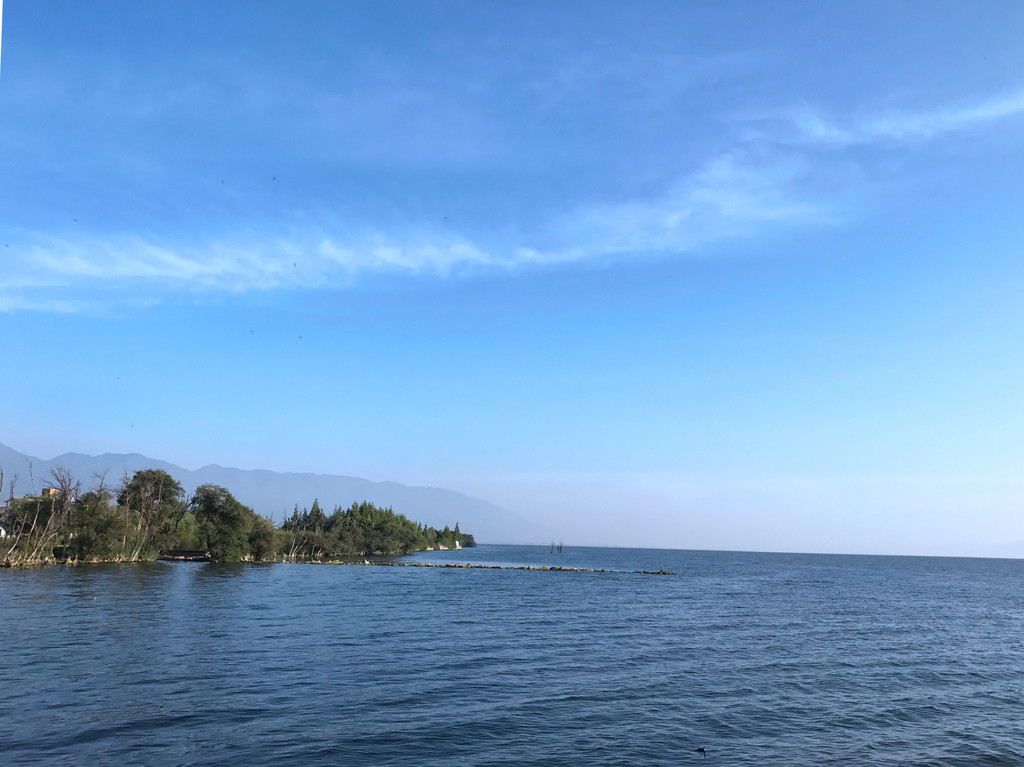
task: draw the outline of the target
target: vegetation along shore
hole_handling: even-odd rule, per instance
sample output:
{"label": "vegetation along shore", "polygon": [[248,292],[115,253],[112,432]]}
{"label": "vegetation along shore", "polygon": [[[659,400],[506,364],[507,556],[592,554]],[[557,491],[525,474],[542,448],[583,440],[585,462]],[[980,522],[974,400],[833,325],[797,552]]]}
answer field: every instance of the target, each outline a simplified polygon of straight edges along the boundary
{"label": "vegetation along shore", "polygon": [[[315,499],[310,509],[296,509],[279,527],[240,502],[224,487],[206,484],[189,494],[164,470],[148,469],[124,476],[116,488],[108,488],[104,477],[98,477],[94,486],[86,492],[68,470],[57,467],[51,473],[51,480],[41,494],[14,498],[12,491],[0,510],[0,565],[8,567],[54,563],[129,562],[156,560],[162,552],[189,551],[215,562],[260,561],[331,561],[354,556],[401,554],[437,549],[455,549],[475,546],[474,536],[446,526],[441,530],[412,521],[403,515],[365,501],[326,514]],[[0,469],[0,494],[4,486],[4,476]]]}

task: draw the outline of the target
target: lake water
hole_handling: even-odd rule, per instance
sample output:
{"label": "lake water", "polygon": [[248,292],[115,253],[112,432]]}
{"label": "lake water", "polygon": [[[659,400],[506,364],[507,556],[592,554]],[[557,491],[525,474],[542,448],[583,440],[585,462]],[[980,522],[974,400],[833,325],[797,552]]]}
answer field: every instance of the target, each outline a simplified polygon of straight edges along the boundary
{"label": "lake water", "polygon": [[[421,553],[410,560],[675,571],[672,576],[503,570],[162,563],[128,566],[57,567],[0,571],[0,763],[7,765],[480,765],[1024,765],[1024,561],[568,548],[562,556],[540,547],[481,546],[471,551]],[[706,762],[694,749],[707,745]]]}

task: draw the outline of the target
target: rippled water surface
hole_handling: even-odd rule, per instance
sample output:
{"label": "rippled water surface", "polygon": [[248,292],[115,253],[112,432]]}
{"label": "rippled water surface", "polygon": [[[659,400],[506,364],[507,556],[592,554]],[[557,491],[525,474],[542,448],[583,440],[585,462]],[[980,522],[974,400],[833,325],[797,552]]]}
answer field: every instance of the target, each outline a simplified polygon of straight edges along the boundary
{"label": "rippled water surface", "polygon": [[[560,556],[544,548],[485,546],[470,551],[424,553],[411,560],[571,566],[631,570],[673,570],[675,576],[502,570],[266,565],[226,567],[194,563],[0,570],[0,764],[262,765],[773,765],[1024,765],[1024,561],[757,554],[611,549],[569,549]],[[706,763],[694,748],[707,745]]]}

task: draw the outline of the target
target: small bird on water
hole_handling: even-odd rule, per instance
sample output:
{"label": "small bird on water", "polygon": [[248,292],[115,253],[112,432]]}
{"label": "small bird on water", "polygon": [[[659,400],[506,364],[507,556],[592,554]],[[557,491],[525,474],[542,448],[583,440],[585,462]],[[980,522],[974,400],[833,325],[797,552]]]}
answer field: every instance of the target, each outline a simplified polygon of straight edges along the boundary
{"label": "small bird on water", "polygon": [[702,756],[704,758],[706,758],[706,747],[700,747],[696,748],[697,753],[698,751]]}

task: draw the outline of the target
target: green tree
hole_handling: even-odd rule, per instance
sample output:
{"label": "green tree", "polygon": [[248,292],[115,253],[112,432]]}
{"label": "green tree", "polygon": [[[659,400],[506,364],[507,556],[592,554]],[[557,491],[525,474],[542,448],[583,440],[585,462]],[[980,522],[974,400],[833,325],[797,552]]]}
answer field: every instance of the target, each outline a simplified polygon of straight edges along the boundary
{"label": "green tree", "polygon": [[273,557],[276,548],[275,533],[272,521],[264,517],[254,515],[251,524],[248,540],[250,554],[255,561],[264,561]]}
{"label": "green tree", "polygon": [[201,536],[198,523],[193,512],[189,510],[180,516],[175,525],[173,539],[168,548],[194,550],[204,548],[205,542],[200,540]]}
{"label": "green tree", "polygon": [[165,503],[179,500],[185,495],[182,486],[165,471],[156,469],[138,470],[131,478],[125,477],[117,499],[118,505],[130,507],[136,509],[150,508]]}
{"label": "green tree", "polygon": [[106,561],[124,559],[125,553],[121,545],[125,532],[122,517],[111,504],[113,494],[105,487],[101,478],[97,486],[83,494],[78,500],[72,513],[71,535],[66,548],[67,558],[74,561],[102,560]]}
{"label": "green tree", "polygon": [[134,562],[146,549],[157,550],[170,547],[175,541],[175,528],[186,511],[188,506],[182,486],[165,471],[156,469],[138,470],[132,477],[124,476],[117,500],[118,505],[124,509],[128,533],[125,542],[131,541],[129,559]]}
{"label": "green tree", "polygon": [[6,565],[33,564],[42,562],[51,556],[53,544],[57,543],[61,531],[59,507],[56,496],[27,496],[20,498],[13,498],[9,502],[2,522],[9,535],[3,541],[1,564]]}
{"label": "green tree", "polygon": [[236,500],[226,488],[210,484],[206,484],[197,488],[192,505],[192,509],[212,560],[219,562],[240,561],[250,554],[250,536],[254,522],[257,518],[253,511]]}
{"label": "green tree", "polygon": [[317,499],[315,499],[311,509],[308,513],[308,518],[305,526],[310,530],[323,531],[327,518],[321,508]]}

